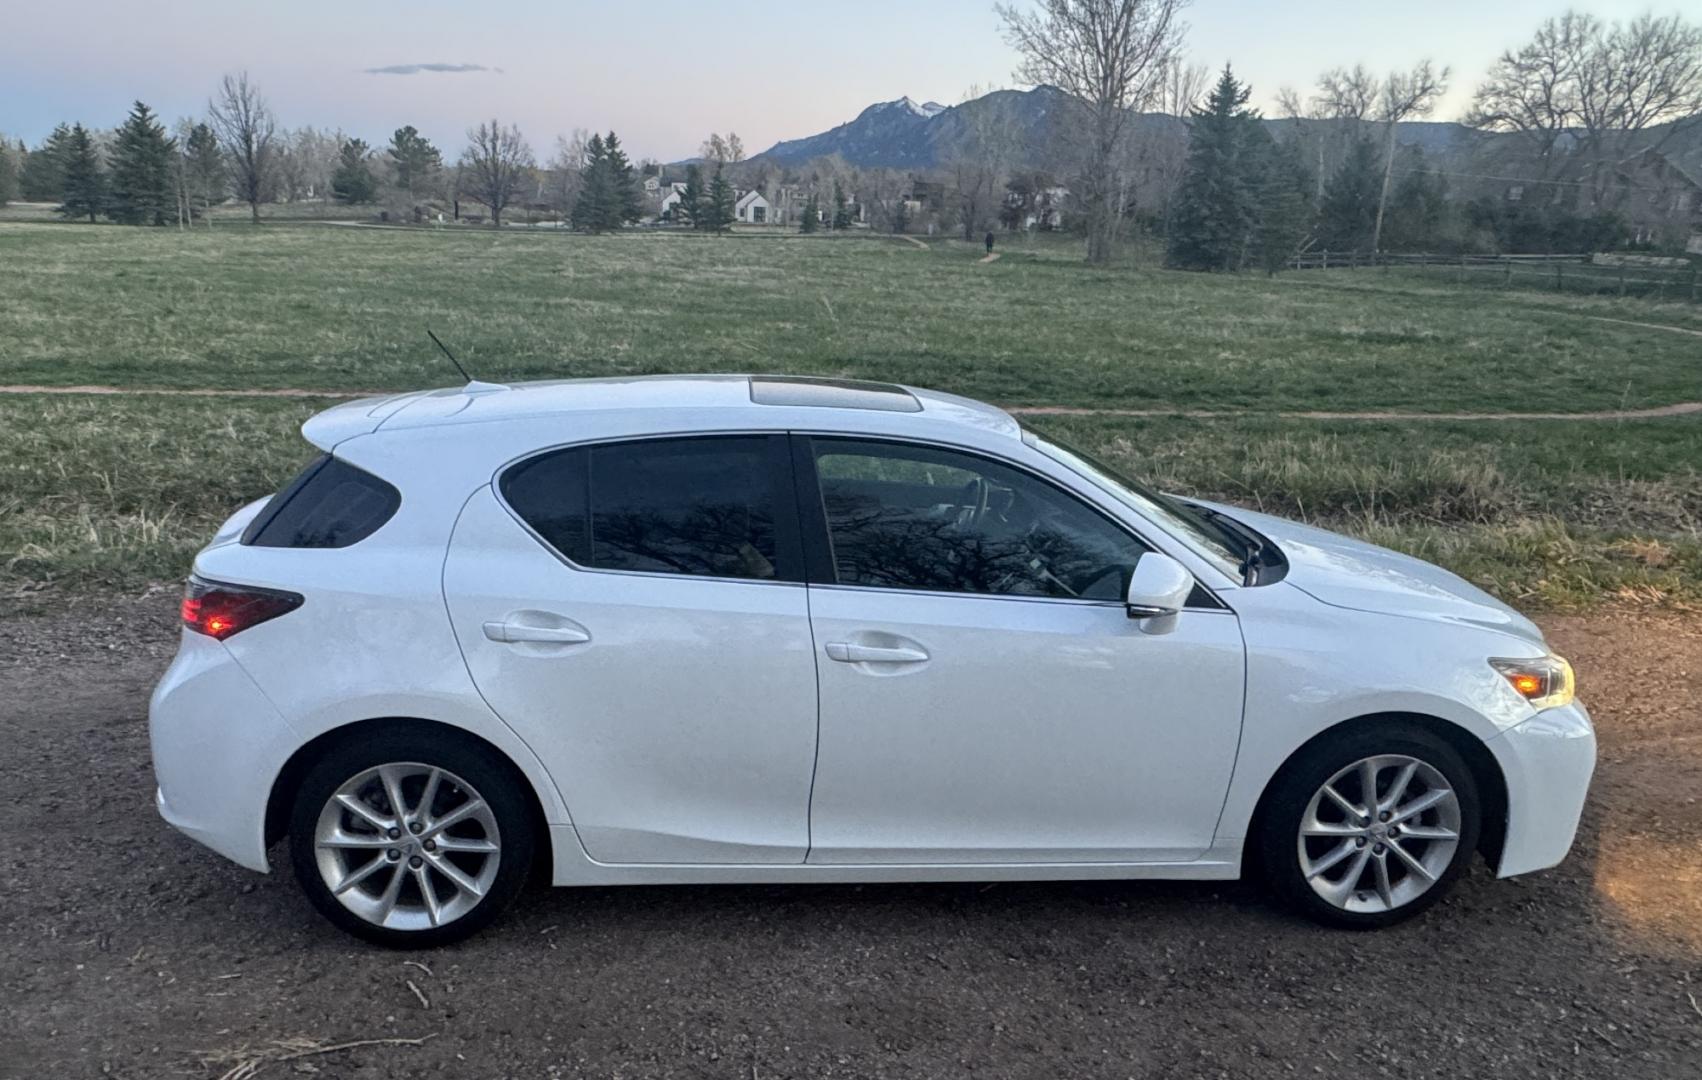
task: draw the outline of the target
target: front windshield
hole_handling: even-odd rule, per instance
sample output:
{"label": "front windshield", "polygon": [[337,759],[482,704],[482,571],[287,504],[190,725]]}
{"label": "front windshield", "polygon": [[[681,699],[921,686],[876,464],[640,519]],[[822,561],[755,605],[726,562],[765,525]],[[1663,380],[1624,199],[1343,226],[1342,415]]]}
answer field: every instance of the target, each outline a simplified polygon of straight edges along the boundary
{"label": "front windshield", "polygon": [[1231,579],[1241,580],[1241,552],[1199,511],[1175,498],[1146,488],[1126,478],[1084,453],[1025,427],[1025,440],[1038,450],[1100,487],[1132,509],[1187,541]]}

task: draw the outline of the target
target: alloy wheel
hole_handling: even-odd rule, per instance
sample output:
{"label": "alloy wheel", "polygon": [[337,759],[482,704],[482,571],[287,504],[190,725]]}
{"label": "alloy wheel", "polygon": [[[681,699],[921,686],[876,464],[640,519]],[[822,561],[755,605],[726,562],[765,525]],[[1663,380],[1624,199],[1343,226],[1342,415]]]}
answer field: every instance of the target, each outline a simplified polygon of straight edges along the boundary
{"label": "alloy wheel", "polygon": [[369,924],[395,930],[422,930],[448,925],[474,909],[491,889],[501,863],[501,836],[493,809],[469,783],[447,770],[426,764],[406,762],[380,765],[362,771],[343,783],[326,802],[318,817],[314,839],[314,857],[324,885],[341,905]]}
{"label": "alloy wheel", "polygon": [[1460,841],[1461,813],[1459,798],[1441,772],[1423,760],[1406,755],[1390,754],[1362,758],[1337,772],[1314,793],[1303,813],[1298,833],[1298,855],[1303,876],[1317,895],[1336,908],[1359,913],[1389,912],[1411,903],[1437,885],[1454,858]]}

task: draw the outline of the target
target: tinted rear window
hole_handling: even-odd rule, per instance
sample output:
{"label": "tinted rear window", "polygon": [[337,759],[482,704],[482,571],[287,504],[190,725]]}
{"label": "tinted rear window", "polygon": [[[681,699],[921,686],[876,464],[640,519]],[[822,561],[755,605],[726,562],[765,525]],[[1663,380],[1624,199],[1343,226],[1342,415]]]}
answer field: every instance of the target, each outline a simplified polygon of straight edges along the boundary
{"label": "tinted rear window", "polygon": [[784,577],[776,521],[777,498],[770,440],[757,436],[666,439],[574,448],[549,453],[511,468],[500,483],[507,502],[545,541],[578,566],[601,569],[764,580]]}
{"label": "tinted rear window", "polygon": [[325,455],[316,460],[267,504],[243,533],[242,544],[257,546],[300,548],[343,548],[363,540],[387,522],[400,505],[400,493],[389,483],[330,455]]}

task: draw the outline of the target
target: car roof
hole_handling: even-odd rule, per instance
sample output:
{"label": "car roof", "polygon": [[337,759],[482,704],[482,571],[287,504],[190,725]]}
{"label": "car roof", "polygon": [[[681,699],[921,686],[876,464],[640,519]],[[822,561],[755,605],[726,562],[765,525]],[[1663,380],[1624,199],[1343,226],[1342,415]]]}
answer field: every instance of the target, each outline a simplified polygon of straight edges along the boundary
{"label": "car roof", "polygon": [[885,383],[779,375],[711,374],[618,377],[491,384],[481,383],[350,402],[318,414],[302,426],[306,437],[325,449],[355,435],[477,423],[532,420],[592,412],[682,410],[745,414],[736,420],[759,428],[789,423],[774,410],[834,411],[843,419],[848,412],[900,414],[1020,435],[1020,427],[1010,414],[991,405],[950,394]]}

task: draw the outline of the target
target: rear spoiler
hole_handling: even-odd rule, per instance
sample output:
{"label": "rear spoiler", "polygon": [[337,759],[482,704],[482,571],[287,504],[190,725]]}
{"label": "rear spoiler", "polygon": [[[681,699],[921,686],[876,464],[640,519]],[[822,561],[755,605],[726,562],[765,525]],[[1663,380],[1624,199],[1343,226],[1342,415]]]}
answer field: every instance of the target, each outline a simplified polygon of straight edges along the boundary
{"label": "rear spoiler", "polygon": [[426,392],[411,392],[404,394],[364,398],[340,404],[310,417],[302,426],[302,434],[310,443],[327,452],[332,451],[336,445],[350,438],[374,432],[384,421],[398,412]]}

